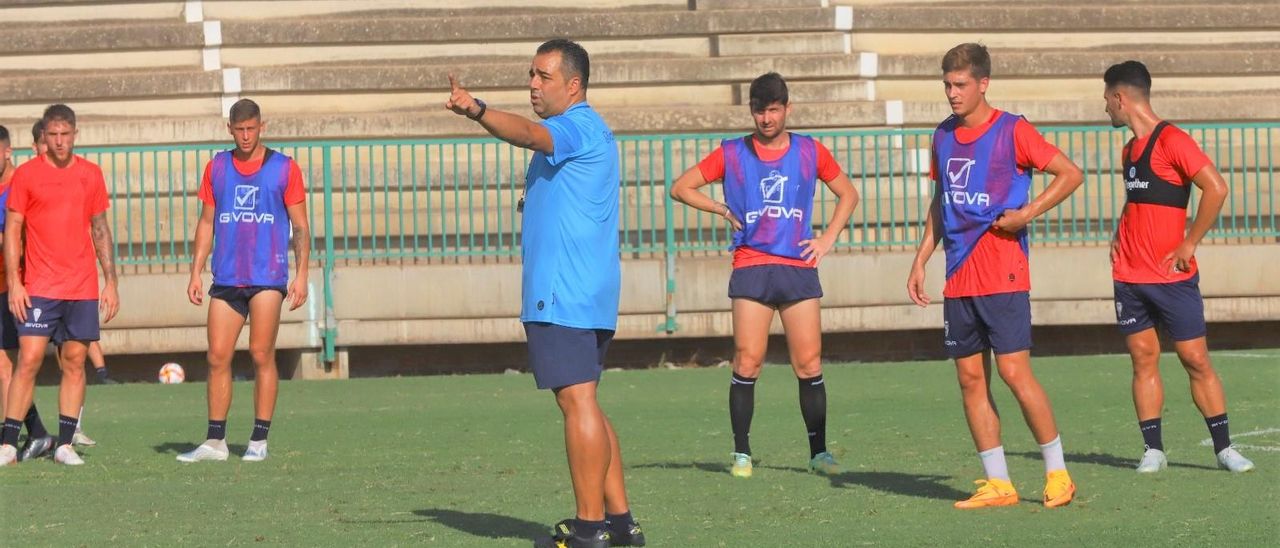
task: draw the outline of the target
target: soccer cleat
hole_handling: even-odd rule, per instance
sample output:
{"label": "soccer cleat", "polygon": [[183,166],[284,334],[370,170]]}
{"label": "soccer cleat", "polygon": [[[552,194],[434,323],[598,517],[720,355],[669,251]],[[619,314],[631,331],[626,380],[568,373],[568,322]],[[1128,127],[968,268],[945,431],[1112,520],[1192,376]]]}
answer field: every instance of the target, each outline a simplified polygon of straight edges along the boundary
{"label": "soccer cleat", "polygon": [[1137,473],[1155,473],[1163,470],[1167,468],[1167,458],[1164,452],[1160,450],[1148,448],[1144,453],[1141,460],[1136,469]]}
{"label": "soccer cleat", "polygon": [[72,444],[78,446],[92,447],[97,445],[96,441],[90,438],[81,431],[76,431],[73,436],[72,440]]}
{"label": "soccer cleat", "polygon": [[730,454],[733,460],[731,468],[731,474],[733,477],[748,478],[752,477],[753,467],[752,459],[749,454],[735,452]]}
{"label": "soccer cleat", "polygon": [[34,459],[46,455],[53,449],[55,444],[53,436],[42,436],[44,437],[33,438],[29,437],[23,446],[18,456],[18,461],[25,461]]}
{"label": "soccer cleat", "polygon": [[574,525],[574,519],[560,521],[554,528],[554,534],[549,538],[545,538],[534,542],[534,548],[609,548],[611,544],[611,535],[607,528],[603,529],[588,537],[578,535]]}
{"label": "soccer cleat", "polygon": [[179,462],[190,463],[205,461],[226,461],[229,455],[229,452],[223,440],[207,440],[206,442],[190,452],[180,454],[176,457]]}
{"label": "soccer cleat", "polygon": [[117,385],[121,383],[113,378],[107,377],[99,379],[98,384],[103,385]]}
{"label": "soccer cleat", "polygon": [[823,452],[814,456],[809,462],[809,470],[812,472],[825,475],[833,475],[839,473],[839,466],[832,455],[828,452]]}
{"label": "soccer cleat", "polygon": [[1232,447],[1227,447],[1217,454],[1218,463],[1220,468],[1239,473],[1243,472],[1247,472],[1254,469],[1254,463],[1243,456]]}
{"label": "soccer cleat", "polygon": [[640,547],[645,546],[646,542],[644,534],[639,524],[634,521],[628,525],[607,523],[610,536],[610,546],[618,547],[625,546],[631,546]]}
{"label": "soccer cleat", "polygon": [[75,451],[71,444],[58,446],[54,453],[54,461],[58,463],[73,466],[83,465],[84,461]]}
{"label": "soccer cleat", "polygon": [[242,460],[248,462],[260,462],[264,460],[268,457],[267,445],[267,441],[250,441],[242,457]]}
{"label": "soccer cleat", "polygon": [[1044,507],[1051,508],[1067,505],[1072,501],[1076,488],[1067,471],[1063,469],[1049,472],[1046,475],[1046,483],[1043,494]]}
{"label": "soccer cleat", "polygon": [[954,507],[958,509],[972,509],[989,507],[1008,506],[1016,505],[1018,501],[1018,496],[1011,482],[1007,480],[995,478],[991,478],[983,480],[976,480],[975,484],[979,485],[974,495],[968,499],[954,503]]}
{"label": "soccer cleat", "polygon": [[17,457],[18,453],[17,448],[11,445],[0,445],[0,467],[14,465],[16,465],[18,461]]}

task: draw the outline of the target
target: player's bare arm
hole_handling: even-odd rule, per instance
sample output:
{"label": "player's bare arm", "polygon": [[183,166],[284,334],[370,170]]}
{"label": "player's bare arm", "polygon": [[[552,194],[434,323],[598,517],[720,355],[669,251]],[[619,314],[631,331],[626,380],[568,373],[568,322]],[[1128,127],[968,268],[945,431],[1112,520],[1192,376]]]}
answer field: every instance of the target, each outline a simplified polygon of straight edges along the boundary
{"label": "player's bare arm", "polygon": [[288,206],[287,210],[292,226],[292,233],[290,246],[294,253],[296,274],[288,290],[287,300],[290,306],[289,310],[295,310],[304,304],[308,297],[308,273],[309,257],[312,238],[307,213],[305,200],[296,204]]}
{"label": "player's bare arm", "polygon": [[837,204],[830,220],[822,235],[816,238],[799,242],[805,248],[802,252],[802,257],[815,266],[819,265],[821,260],[831,249],[840,235],[846,228],[849,220],[859,201],[859,196],[851,181],[846,174],[842,173],[830,181],[824,182],[827,186],[837,197]]}
{"label": "player's bare arm", "polygon": [[1068,158],[1060,151],[1043,170],[1055,176],[1048,187],[1025,206],[1017,210],[1007,210],[992,224],[995,228],[1011,233],[1017,233],[1033,220],[1059,204],[1074,192],[1083,183],[1083,172]]}
{"label": "player's bare arm", "polygon": [[552,155],[554,148],[550,132],[544,127],[522,116],[501,111],[482,108],[481,104],[465,89],[454,75],[449,75],[451,90],[450,98],[445,104],[445,108],[476,121],[493,136],[515,146]]}
{"label": "player's bare arm", "polygon": [[1162,259],[1162,264],[1168,265],[1170,272],[1185,272],[1190,270],[1190,263],[1200,242],[1216,221],[1227,196],[1228,188],[1226,182],[1213,165],[1208,164],[1192,177],[1192,183],[1201,190],[1201,197],[1196,211],[1196,215],[1181,245]]}
{"label": "player's bare arm", "polygon": [[91,235],[96,254],[102,269],[105,284],[100,297],[100,309],[104,315],[103,323],[110,322],[119,310],[118,282],[115,264],[113,236],[105,212],[91,216]]}
{"label": "player's bare arm", "polygon": [[730,223],[734,230],[742,230],[743,226],[740,220],[735,217],[727,204],[715,201],[699,190],[714,181],[705,180],[699,168],[694,166],[678,177],[672,186],[670,193],[673,199],[696,209],[724,217]]}
{"label": "player's bare arm", "polygon": [[924,307],[930,303],[930,297],[926,294],[924,287],[926,274],[925,267],[928,261],[936,249],[942,234],[938,228],[941,224],[941,206],[936,193],[930,204],[925,222],[924,230],[908,277],[907,286],[908,294],[912,301],[919,306]]}
{"label": "player's bare arm", "polygon": [[193,259],[190,268],[190,278],[187,290],[187,295],[191,303],[198,306],[203,303],[203,293],[201,275],[212,249],[213,239],[215,207],[206,203],[202,203],[201,214],[196,226],[195,235],[195,246]]}
{"label": "player's bare arm", "polygon": [[5,226],[3,251],[5,259],[5,273],[9,288],[9,308],[18,322],[26,322],[26,310],[31,307],[30,299],[21,280],[19,268],[23,250],[23,243],[21,235],[25,225],[25,216],[9,208]]}

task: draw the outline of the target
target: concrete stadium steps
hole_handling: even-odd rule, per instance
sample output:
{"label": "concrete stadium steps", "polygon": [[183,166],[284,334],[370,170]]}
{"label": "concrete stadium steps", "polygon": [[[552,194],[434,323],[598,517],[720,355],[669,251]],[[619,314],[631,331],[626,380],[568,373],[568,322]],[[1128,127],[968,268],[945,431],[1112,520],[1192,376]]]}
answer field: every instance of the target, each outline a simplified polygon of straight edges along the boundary
{"label": "concrete stadium steps", "polygon": [[284,46],[365,43],[430,43],[543,40],[548,36],[570,36],[583,40],[607,38],[646,38],[780,32],[826,31],[837,30],[835,8],[774,8],[756,10],[692,11],[681,9],[650,11],[618,11],[612,10],[547,13],[537,12],[439,16],[432,13],[410,10],[338,17],[249,20],[227,20],[222,22],[223,43],[239,46],[280,45]]}
{"label": "concrete stadium steps", "polygon": [[28,24],[63,23],[75,21],[114,20],[154,20],[177,19],[182,17],[187,3],[179,0],[161,1],[140,1],[118,0],[95,1],[75,0],[6,0],[0,7],[0,20],[7,24],[14,23]]}
{"label": "concrete stadium steps", "polygon": [[[444,16],[472,13],[509,14],[514,10],[531,11],[557,11],[589,9],[660,10],[688,9],[688,0],[524,0],[466,0],[463,8],[444,2],[424,2],[420,0],[361,0],[357,2],[346,0],[204,0],[203,13],[207,19],[268,19],[313,16],[345,16],[358,13],[415,10],[422,12],[432,12]],[[422,10],[424,5],[444,6],[429,10]]]}
{"label": "concrete stadium steps", "polygon": [[853,31],[953,32],[957,29],[982,29],[989,32],[1014,31],[1082,32],[1119,31],[1123,32],[1142,31],[1174,32],[1184,30],[1219,30],[1230,31],[1280,29],[1280,10],[1276,10],[1273,2],[1262,0],[1251,2],[1224,2],[1185,4],[1150,0],[1142,2],[1103,5],[1089,2],[1028,2],[1023,5],[1013,5],[1003,2],[969,4],[959,11],[955,6],[943,4],[867,5],[854,12]]}
{"label": "concrete stadium steps", "polygon": [[[504,61],[523,64],[526,72],[531,55],[544,40],[521,40],[497,42],[479,42],[463,41],[444,43],[297,45],[250,46],[224,45],[220,54],[223,65],[229,67],[275,67],[327,63],[376,63],[399,60],[412,60],[434,64],[440,64],[452,59],[460,66]],[[590,52],[593,63],[607,57],[710,57],[715,48],[713,35],[684,37],[625,38],[592,40],[583,40],[579,43]],[[829,51],[813,51],[805,53],[838,53]]]}

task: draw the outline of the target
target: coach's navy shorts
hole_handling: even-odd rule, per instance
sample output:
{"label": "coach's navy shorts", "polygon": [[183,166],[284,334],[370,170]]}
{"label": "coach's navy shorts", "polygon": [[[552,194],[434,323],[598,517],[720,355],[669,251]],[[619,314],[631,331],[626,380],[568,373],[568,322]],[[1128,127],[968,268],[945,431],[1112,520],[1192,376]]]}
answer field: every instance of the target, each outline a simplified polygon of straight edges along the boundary
{"label": "coach's navy shorts", "polygon": [[530,366],[538,389],[557,389],[568,386],[590,382],[599,382],[606,353],[614,334],[613,330],[575,328],[542,322],[524,322],[527,340]]}
{"label": "coach's navy shorts", "polygon": [[751,300],[774,307],[789,303],[823,297],[817,268],[768,264],[738,268],[733,270],[729,282],[728,295],[731,299],[742,298]]}
{"label": "coach's navy shorts", "polygon": [[14,316],[8,306],[7,292],[0,292],[0,349],[5,350],[15,349],[19,347],[18,338],[18,332]]}
{"label": "coach's navy shorts", "polygon": [[32,306],[26,312],[27,317],[25,322],[17,325],[17,336],[32,336],[49,337],[52,342],[59,344],[69,340],[82,341],[96,341],[100,339],[99,322],[99,300],[61,300],[30,296]]}
{"label": "coach's navy shorts", "polygon": [[244,287],[216,285],[211,285],[208,293],[210,297],[225,301],[234,311],[247,318],[250,310],[249,303],[252,298],[259,293],[269,290],[278,291],[283,295],[287,296],[287,288],[271,286],[248,286]]}
{"label": "coach's navy shorts", "polygon": [[997,354],[1007,354],[1030,349],[1032,345],[1029,292],[1013,292],[973,297],[945,298],[944,303],[944,344],[949,357],[960,358],[991,349]]}
{"label": "coach's navy shorts", "polygon": [[1145,284],[1114,281],[1115,306],[1118,327],[1123,334],[1130,335],[1159,325],[1176,341],[1185,341],[1205,336],[1207,332],[1202,296],[1198,286],[1199,277],[1198,273],[1191,278],[1178,282]]}

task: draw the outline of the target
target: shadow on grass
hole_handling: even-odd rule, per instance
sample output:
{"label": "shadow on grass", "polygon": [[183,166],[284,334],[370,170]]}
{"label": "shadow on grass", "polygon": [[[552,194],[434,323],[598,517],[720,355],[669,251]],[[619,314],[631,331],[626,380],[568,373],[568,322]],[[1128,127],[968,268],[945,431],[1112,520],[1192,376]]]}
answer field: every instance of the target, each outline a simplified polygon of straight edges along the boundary
{"label": "shadow on grass", "polygon": [[[1136,468],[1137,460],[1132,458],[1124,458],[1109,454],[1101,453],[1064,453],[1064,460],[1069,463],[1090,464],[1132,470]],[[1214,467],[1203,465],[1169,461],[1168,467],[1208,470],[1218,470]],[[1039,452],[1029,452],[1011,452],[1006,455],[1039,460],[1043,457]]]}
{"label": "shadow on grass", "polygon": [[516,539],[529,540],[548,536],[550,527],[545,525],[512,517],[486,513],[473,513],[444,509],[424,509],[413,511],[413,514],[468,534],[482,538],[495,539]]}
{"label": "shadow on grass", "polygon": [[[198,443],[184,442],[167,442],[153,446],[153,449],[156,453],[176,455],[193,450],[200,445]],[[247,447],[246,445],[234,444],[228,444],[228,450],[233,455],[243,455]]]}
{"label": "shadow on grass", "polygon": [[[839,488],[858,486],[893,494],[952,501],[968,498],[970,494],[948,486],[944,482],[951,480],[949,476],[933,475],[922,475],[896,472],[856,471],[848,471],[824,477],[830,482],[832,487]],[[637,465],[633,468],[692,469],[728,476],[728,465],[720,463],[696,462],[684,463],[664,462]],[[813,474],[804,468],[757,465],[757,469],[777,470],[807,475]]]}

